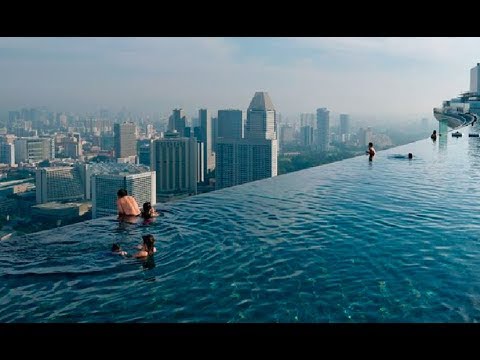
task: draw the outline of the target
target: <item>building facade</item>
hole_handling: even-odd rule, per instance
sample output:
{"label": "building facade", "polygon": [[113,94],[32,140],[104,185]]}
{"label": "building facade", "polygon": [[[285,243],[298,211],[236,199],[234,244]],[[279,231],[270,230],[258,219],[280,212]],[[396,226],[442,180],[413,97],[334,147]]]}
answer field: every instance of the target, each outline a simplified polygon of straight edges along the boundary
{"label": "building facade", "polygon": [[195,137],[188,138],[180,137],[178,133],[171,133],[167,132],[164,139],[154,140],[151,164],[151,169],[156,172],[157,190],[157,195],[176,194],[186,193],[191,194],[196,194],[197,190],[198,172],[197,168],[198,164],[198,145]]}
{"label": "building facade", "polygon": [[19,138],[15,140],[15,160],[17,164],[22,162],[27,163],[31,163],[40,162],[44,160],[49,160],[55,158],[55,143],[54,138]]}
{"label": "building facade", "polygon": [[326,151],[329,149],[330,137],[330,130],[329,111],[325,108],[318,108],[317,111],[317,143],[316,143],[318,151]]}
{"label": "building facade", "polygon": [[136,148],[136,125],[133,123],[124,122],[126,123],[118,123],[114,124],[114,149],[116,158],[126,158],[132,156],[136,156],[137,153]]}
{"label": "building facade", "polygon": [[204,158],[203,163],[204,168],[203,172],[204,176],[211,172],[215,167],[215,156],[213,152],[212,144],[213,138],[212,125],[212,121],[210,113],[207,109],[199,109],[200,133],[200,138],[196,139],[204,144],[203,149],[203,154]]}
{"label": "building facade", "polygon": [[277,139],[225,139],[219,138],[217,143],[216,180],[216,189],[221,189],[271,177],[277,176]]}
{"label": "building facade", "polygon": [[54,201],[71,201],[85,199],[85,194],[84,187],[78,167],[69,167],[64,167],[39,168],[36,172],[36,200],[37,204],[41,204]]}
{"label": "building facade", "polygon": [[4,142],[0,141],[0,164],[6,164],[10,166],[14,166],[15,164],[15,145],[12,143]]}
{"label": "building facade", "polygon": [[241,110],[236,110],[231,109],[227,110],[218,110],[218,121],[217,138],[240,139],[244,137],[244,122],[242,112]]}

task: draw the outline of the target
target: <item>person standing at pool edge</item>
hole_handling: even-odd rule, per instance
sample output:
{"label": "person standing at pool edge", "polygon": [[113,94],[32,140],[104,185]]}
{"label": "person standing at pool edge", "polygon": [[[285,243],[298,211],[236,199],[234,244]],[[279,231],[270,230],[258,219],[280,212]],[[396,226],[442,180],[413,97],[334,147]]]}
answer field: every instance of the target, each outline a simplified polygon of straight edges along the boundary
{"label": "person standing at pool edge", "polygon": [[119,189],[117,193],[117,204],[118,214],[119,218],[132,217],[138,217],[141,213],[137,202],[133,196],[129,196],[127,190],[123,189]]}
{"label": "person standing at pool edge", "polygon": [[436,130],[433,130],[433,132],[431,136],[431,139],[434,141],[436,141],[437,137]]}
{"label": "person standing at pool edge", "polygon": [[370,155],[369,156],[369,161],[372,161],[374,156],[375,156],[376,152],[373,146],[373,144],[371,141],[368,146],[368,150],[366,151],[366,154]]}

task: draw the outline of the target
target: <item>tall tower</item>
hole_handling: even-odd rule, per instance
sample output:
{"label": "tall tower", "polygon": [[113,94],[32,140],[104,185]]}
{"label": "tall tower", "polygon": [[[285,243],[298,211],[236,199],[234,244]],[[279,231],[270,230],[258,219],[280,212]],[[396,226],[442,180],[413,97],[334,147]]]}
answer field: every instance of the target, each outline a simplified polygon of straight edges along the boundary
{"label": "tall tower", "polygon": [[328,149],[330,139],[329,116],[329,111],[325,108],[318,108],[317,111],[317,147],[319,151],[327,151]]}
{"label": "tall tower", "polygon": [[114,142],[115,156],[118,160],[118,158],[123,158],[136,155],[136,127],[134,123],[128,123],[126,122],[121,124],[119,123],[114,124]]}
{"label": "tall tower", "polygon": [[198,147],[196,139],[192,138],[179,137],[177,133],[166,132],[165,138],[154,141],[153,146],[151,164],[151,169],[156,172],[156,182],[157,198],[167,194],[178,194],[183,193],[196,194],[197,190],[197,181],[198,173],[197,169],[198,161],[197,155]]}
{"label": "tall tower", "polygon": [[204,143],[203,152],[203,168],[204,166],[203,174],[206,175],[210,172],[215,168],[215,162],[214,155],[212,149],[212,121],[210,113],[207,109],[199,109],[200,133],[200,139],[197,139]]}
{"label": "tall tower", "polygon": [[470,92],[480,93],[480,63],[478,63],[475,67],[471,69],[470,74]]}
{"label": "tall tower", "polygon": [[340,114],[340,135],[342,139],[343,143],[344,142],[348,139],[347,138],[350,133],[350,118],[348,114]]}
{"label": "tall tower", "polygon": [[253,98],[248,109],[247,116],[247,122],[245,128],[245,138],[236,137],[239,133],[238,129],[232,131],[235,137],[219,137],[216,146],[216,188],[219,189],[275,176],[277,176],[277,151],[278,153],[277,135],[275,131],[275,111],[272,102],[267,93],[263,92],[257,92]]}
{"label": "tall tower", "polygon": [[247,111],[247,120],[245,128],[245,138],[252,139],[277,139],[277,135],[275,131],[275,112],[273,104],[267,92],[256,92]]}
{"label": "tall tower", "polygon": [[186,117],[183,109],[174,109],[171,117],[169,118],[168,131],[173,132],[175,129],[182,138],[185,134],[186,121]]}

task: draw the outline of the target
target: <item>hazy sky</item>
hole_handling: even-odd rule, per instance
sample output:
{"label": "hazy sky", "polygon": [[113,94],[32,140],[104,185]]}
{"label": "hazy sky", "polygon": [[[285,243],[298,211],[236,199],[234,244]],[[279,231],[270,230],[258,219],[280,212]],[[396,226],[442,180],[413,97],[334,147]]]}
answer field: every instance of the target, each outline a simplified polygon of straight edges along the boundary
{"label": "hazy sky", "polygon": [[183,107],[191,116],[202,106],[210,109],[233,108],[246,109],[255,91],[268,91],[277,110],[286,115],[314,111],[319,107],[326,107],[337,113],[391,115],[398,116],[431,114],[433,106],[440,106],[442,101],[469,89],[469,70],[480,61],[480,38],[0,38],[0,108],[5,109],[45,105],[53,110],[90,111],[104,107],[116,111],[124,106],[133,111],[168,113],[175,107]]}

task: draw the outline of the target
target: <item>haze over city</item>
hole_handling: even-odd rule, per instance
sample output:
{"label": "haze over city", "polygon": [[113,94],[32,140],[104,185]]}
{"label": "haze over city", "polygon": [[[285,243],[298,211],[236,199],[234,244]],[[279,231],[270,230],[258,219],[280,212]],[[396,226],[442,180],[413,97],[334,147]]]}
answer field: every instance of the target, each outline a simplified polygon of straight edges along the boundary
{"label": "haze over city", "polygon": [[116,112],[124,107],[133,112],[155,112],[168,115],[174,107],[182,107],[188,115],[194,115],[201,107],[211,109],[234,108],[246,109],[253,93],[257,91],[269,91],[278,111],[287,116],[310,111],[323,106],[335,112],[368,117],[393,119],[409,116],[431,116],[432,107],[440,105],[443,100],[468,89],[468,70],[480,57],[480,38],[1,38],[0,43],[0,108],[2,112],[21,107],[47,106],[58,111],[96,111],[104,107]]}

